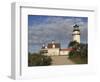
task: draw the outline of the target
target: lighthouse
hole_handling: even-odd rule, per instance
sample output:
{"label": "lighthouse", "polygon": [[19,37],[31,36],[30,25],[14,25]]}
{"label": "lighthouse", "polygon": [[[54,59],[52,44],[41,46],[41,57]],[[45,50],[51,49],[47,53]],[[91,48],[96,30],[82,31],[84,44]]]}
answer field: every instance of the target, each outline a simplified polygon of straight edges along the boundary
{"label": "lighthouse", "polygon": [[73,27],[73,31],[72,35],[73,37],[73,41],[75,41],[79,43],[80,43],[80,30],[78,25],[76,23]]}

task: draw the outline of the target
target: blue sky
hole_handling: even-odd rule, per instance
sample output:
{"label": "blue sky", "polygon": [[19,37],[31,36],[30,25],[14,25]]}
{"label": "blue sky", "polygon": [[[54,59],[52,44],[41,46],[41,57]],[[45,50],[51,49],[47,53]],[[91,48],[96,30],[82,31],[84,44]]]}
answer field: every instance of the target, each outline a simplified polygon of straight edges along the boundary
{"label": "blue sky", "polygon": [[81,34],[81,42],[83,43],[87,43],[87,35],[88,18],[86,17],[77,17],[71,16],[73,17],[65,16],[50,16],[34,15],[28,15],[28,51],[32,53],[34,52],[38,52],[38,49],[39,51],[41,47],[44,42],[47,46],[47,43],[49,43],[53,40],[55,40],[55,42],[57,42],[61,43],[61,47],[63,48],[67,48],[69,42],[72,41],[72,37],[73,25],[78,24],[80,28]]}

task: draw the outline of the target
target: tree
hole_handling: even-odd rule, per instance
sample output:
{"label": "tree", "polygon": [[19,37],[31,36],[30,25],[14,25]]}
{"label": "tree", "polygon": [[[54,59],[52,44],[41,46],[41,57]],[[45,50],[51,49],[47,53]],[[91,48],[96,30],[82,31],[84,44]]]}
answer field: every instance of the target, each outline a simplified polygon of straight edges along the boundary
{"label": "tree", "polygon": [[79,55],[79,56],[83,57],[87,57],[88,50],[87,49],[88,45],[83,43],[79,43],[75,41],[71,41],[69,44],[69,47],[74,49],[71,51],[70,50],[69,57],[74,57]]}
{"label": "tree", "polygon": [[78,64],[87,64],[88,62],[88,45],[83,43],[80,43],[80,44],[74,41],[72,42],[70,42],[69,45],[70,48],[73,48],[72,51],[69,52],[69,58],[73,61]]}
{"label": "tree", "polygon": [[78,55],[79,55],[80,48],[80,44],[79,43],[75,41],[71,41],[68,46],[73,49],[73,50],[69,52],[69,57],[72,58],[70,57],[74,57]]}
{"label": "tree", "polygon": [[83,57],[87,57],[88,53],[88,45],[86,44],[82,44],[81,42],[80,47],[80,56]]}
{"label": "tree", "polygon": [[78,49],[78,48],[80,44],[79,43],[75,41],[71,41],[68,46],[69,47],[74,49]]}

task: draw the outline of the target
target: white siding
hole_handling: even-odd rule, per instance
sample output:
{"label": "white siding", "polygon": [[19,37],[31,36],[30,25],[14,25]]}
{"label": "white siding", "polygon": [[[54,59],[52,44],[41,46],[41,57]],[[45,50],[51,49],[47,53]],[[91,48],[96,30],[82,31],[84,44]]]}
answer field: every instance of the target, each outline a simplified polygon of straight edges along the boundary
{"label": "white siding", "polygon": [[73,37],[73,41],[76,41],[80,43],[80,35],[74,35]]}
{"label": "white siding", "polygon": [[69,53],[69,51],[60,51],[60,55],[68,55]]}
{"label": "white siding", "polygon": [[48,55],[59,55],[59,48],[51,48],[53,49],[48,49]]}
{"label": "white siding", "polygon": [[76,31],[72,33],[74,34],[73,37],[73,41],[76,41],[80,43],[80,37],[79,33],[81,32]]}

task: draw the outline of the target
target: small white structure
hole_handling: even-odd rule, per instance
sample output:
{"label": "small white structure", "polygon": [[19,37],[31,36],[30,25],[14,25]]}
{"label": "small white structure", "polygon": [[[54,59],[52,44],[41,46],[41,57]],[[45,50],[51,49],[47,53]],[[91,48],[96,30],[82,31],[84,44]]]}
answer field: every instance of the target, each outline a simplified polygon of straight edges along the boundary
{"label": "small white structure", "polygon": [[61,49],[60,51],[60,55],[68,55],[71,50],[74,50],[71,48],[64,48],[66,49]]}

